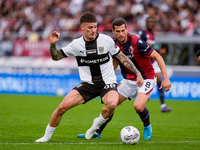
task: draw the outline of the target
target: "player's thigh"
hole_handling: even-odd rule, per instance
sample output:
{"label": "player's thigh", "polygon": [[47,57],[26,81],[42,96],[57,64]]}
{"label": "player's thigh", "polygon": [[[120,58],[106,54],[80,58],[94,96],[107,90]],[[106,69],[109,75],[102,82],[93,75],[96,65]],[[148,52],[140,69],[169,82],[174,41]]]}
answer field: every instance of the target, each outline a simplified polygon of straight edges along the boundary
{"label": "player's thigh", "polygon": [[136,108],[141,109],[145,107],[145,105],[149,99],[152,92],[156,85],[156,79],[146,79],[143,84],[142,87],[141,86],[138,90],[138,94],[135,100],[134,104],[134,108]]}
{"label": "player's thigh", "polygon": [[77,90],[74,89],[66,95],[60,105],[65,108],[68,109],[72,108],[80,104],[82,104],[86,101],[84,99]]}
{"label": "player's thigh", "polygon": [[123,101],[127,99],[127,98],[122,95],[120,93],[118,94],[119,96],[118,100],[119,98],[118,102],[118,105],[122,103]]}

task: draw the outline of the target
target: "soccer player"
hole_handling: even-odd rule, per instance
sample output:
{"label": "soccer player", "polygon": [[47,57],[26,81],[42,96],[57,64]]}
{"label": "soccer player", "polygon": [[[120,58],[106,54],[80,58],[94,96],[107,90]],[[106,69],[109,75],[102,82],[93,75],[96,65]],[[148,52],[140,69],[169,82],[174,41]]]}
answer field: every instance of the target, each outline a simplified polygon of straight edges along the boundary
{"label": "soccer player", "polygon": [[200,64],[200,51],[198,51],[196,55],[198,59],[198,60]]}
{"label": "soccer player", "polygon": [[[136,77],[127,67],[124,67],[118,58],[114,57],[114,69],[116,69],[119,63],[122,75],[124,78],[118,85],[119,98],[118,105],[122,103],[125,99],[131,99],[137,95],[134,102],[133,106],[140,118],[143,123],[144,130],[143,139],[147,140],[151,139],[152,135],[152,127],[150,123],[149,112],[145,106],[150,97],[151,93],[156,85],[156,76],[151,62],[151,58],[155,59],[158,63],[158,64],[161,69],[163,77],[163,80],[160,86],[161,89],[163,86],[166,93],[171,88],[171,84],[168,77],[164,61],[162,57],[150,46],[145,42],[137,36],[132,35],[127,32],[127,26],[125,20],[122,18],[118,18],[113,21],[112,26],[112,30],[116,37],[115,42],[120,48],[121,52],[123,52],[135,65],[142,75],[144,82],[141,88],[137,86]],[[112,119],[113,114],[106,122],[102,124],[98,130],[94,133],[93,138],[101,138],[101,134],[104,128],[108,122]],[[84,138],[86,134],[80,134],[76,137],[80,138]]]}
{"label": "soccer player", "polygon": [[143,82],[143,79],[140,72],[136,68],[132,62],[120,51],[118,46],[114,42],[112,38],[106,35],[97,33],[97,22],[96,18],[92,13],[86,12],[80,17],[81,28],[83,31],[83,36],[77,39],[75,39],[67,46],[57,51],[56,45],[61,34],[55,31],[51,33],[50,40],[51,45],[50,48],[52,59],[56,61],[69,56],[74,56],[77,61],[79,73],[82,83],[73,88],[73,90],[66,95],[63,100],[57,108],[53,113],[51,117],[50,121],[46,128],[44,136],[34,142],[48,142],[50,139],[54,131],[59,124],[64,113],[70,109],[80,104],[84,104],[96,97],[100,96],[102,100],[105,105],[102,109],[99,117],[95,119],[94,124],[94,128],[87,132],[85,136],[88,140],[91,138],[94,132],[101,125],[113,114],[118,102],[118,94],[117,90],[116,77],[114,72],[112,60],[112,55],[119,59],[121,63],[131,70],[137,77],[137,82],[138,86],[142,86]]}
{"label": "soccer player", "polygon": [[[155,40],[154,39],[155,35],[153,31],[154,26],[155,22],[154,18],[152,17],[148,17],[146,20],[146,29],[142,31],[139,31],[138,34],[142,40],[144,40],[149,45],[150,45],[152,48],[155,43]],[[161,112],[170,112],[172,109],[166,106],[165,101],[163,88],[159,88],[161,84],[161,71],[155,59],[151,59],[153,66],[154,69],[157,77],[157,83],[159,94],[161,105]]]}

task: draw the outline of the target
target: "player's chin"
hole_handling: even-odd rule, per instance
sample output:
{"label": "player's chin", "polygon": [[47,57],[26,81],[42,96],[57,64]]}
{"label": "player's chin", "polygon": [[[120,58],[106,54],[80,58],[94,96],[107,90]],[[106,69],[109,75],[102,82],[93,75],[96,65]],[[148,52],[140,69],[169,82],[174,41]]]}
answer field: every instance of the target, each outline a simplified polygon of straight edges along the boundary
{"label": "player's chin", "polygon": [[126,40],[122,37],[118,39],[118,40],[122,43]]}
{"label": "player's chin", "polygon": [[91,34],[89,38],[91,39],[95,39],[96,38],[95,34]]}

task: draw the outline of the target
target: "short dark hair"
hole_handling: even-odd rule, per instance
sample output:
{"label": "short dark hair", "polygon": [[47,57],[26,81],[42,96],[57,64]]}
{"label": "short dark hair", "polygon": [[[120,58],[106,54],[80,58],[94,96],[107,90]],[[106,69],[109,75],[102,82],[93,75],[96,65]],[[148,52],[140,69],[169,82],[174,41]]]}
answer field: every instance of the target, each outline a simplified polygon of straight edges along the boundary
{"label": "short dark hair", "polygon": [[112,25],[112,29],[115,29],[115,26],[120,26],[124,24],[125,24],[125,27],[127,27],[126,21],[122,18],[118,18],[114,20],[113,19]]}
{"label": "short dark hair", "polygon": [[80,24],[88,22],[90,23],[95,22],[97,22],[97,20],[94,14],[93,14],[89,12],[85,12],[81,17],[80,20]]}
{"label": "short dark hair", "polygon": [[164,44],[161,45],[161,49],[164,48],[166,48],[166,54],[168,54],[169,50],[168,49],[168,45],[164,43]]}
{"label": "short dark hair", "polygon": [[197,58],[198,57],[200,56],[200,49],[196,54]]}

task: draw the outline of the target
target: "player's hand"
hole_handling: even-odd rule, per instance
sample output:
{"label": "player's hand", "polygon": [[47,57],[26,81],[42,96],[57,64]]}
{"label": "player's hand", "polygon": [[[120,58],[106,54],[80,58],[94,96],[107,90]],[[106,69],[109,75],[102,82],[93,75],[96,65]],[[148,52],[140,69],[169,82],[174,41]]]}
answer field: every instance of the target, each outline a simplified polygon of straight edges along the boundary
{"label": "player's hand", "polygon": [[139,72],[137,75],[137,83],[136,83],[139,87],[143,87],[142,86],[144,82],[143,78]]}
{"label": "player's hand", "polygon": [[50,36],[50,43],[52,44],[56,44],[58,42],[60,35],[61,34],[55,31],[53,31]]}
{"label": "player's hand", "polygon": [[163,79],[163,80],[159,89],[162,89],[160,88],[164,87],[164,91],[168,92],[169,91],[171,87],[171,83],[169,79]]}

